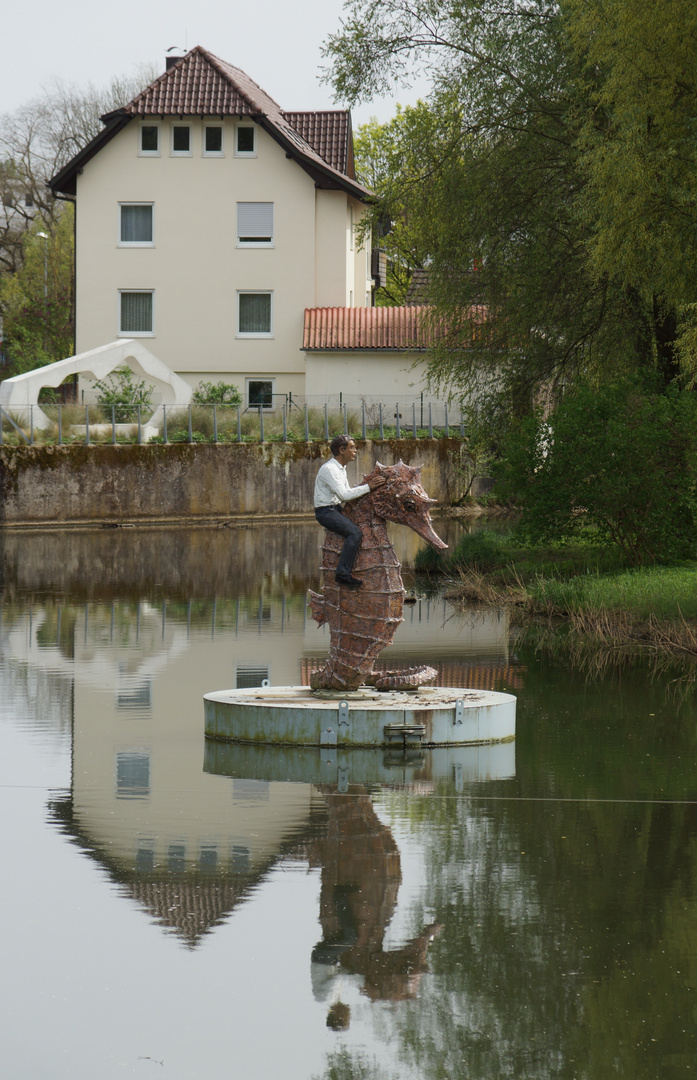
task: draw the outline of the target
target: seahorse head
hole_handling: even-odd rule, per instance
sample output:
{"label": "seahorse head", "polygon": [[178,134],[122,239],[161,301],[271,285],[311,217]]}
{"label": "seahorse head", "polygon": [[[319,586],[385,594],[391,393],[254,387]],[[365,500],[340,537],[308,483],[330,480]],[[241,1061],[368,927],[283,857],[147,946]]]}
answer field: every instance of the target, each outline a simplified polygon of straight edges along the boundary
{"label": "seahorse head", "polygon": [[377,474],[383,476],[386,481],[385,485],[375,489],[370,495],[374,513],[380,517],[409,527],[436,549],[441,550],[448,547],[434,531],[430,516],[430,508],[437,500],[430,499],[421,484],[421,466],[409,466],[400,461],[394,465],[384,466],[378,462],[370,476],[364,477],[366,481]]}

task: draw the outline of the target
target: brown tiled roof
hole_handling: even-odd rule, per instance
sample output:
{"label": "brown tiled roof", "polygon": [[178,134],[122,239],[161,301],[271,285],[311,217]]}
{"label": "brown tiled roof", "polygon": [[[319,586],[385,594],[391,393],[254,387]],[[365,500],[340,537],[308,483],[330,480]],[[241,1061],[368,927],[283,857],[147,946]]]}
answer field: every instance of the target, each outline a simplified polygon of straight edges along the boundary
{"label": "brown tiled roof", "polygon": [[314,113],[284,113],[279,104],[243,71],[229,64],[200,46],[196,46],[172,65],[124,107],[102,117],[108,127],[67,164],[50,182],[51,190],[75,194],[75,176],[88,160],[127,123],[135,117],[153,116],[247,116],[254,119],[314,180],[318,187],[342,189],[358,200],[366,200],[373,194],[354,179],[349,114],[338,111]]}
{"label": "brown tiled roof", "polygon": [[410,282],[405,299],[405,306],[415,306],[425,304],[428,300],[428,292],[430,283],[428,270],[418,268],[413,270]]}
{"label": "brown tiled roof", "polygon": [[227,63],[198,45],[174,64],[124,107],[123,111],[132,115],[146,115],[241,116],[264,115],[282,118],[280,106],[241,70]]}
{"label": "brown tiled roof", "polygon": [[346,110],[332,110],[328,111],[300,112],[283,111],[283,116],[288,122],[315,150],[324,160],[334,168],[350,177],[354,177],[354,168],[352,148],[350,113]]}
{"label": "brown tiled roof", "polygon": [[307,350],[425,349],[433,342],[433,335],[422,319],[422,314],[428,310],[424,307],[330,308],[309,308],[305,310],[303,348]]}
{"label": "brown tiled roof", "polygon": [[[307,351],[318,350],[424,350],[448,338],[448,326],[444,320],[437,321],[430,306],[424,304],[398,307],[346,308],[305,308],[303,343],[302,348]],[[483,306],[474,306],[469,309],[464,327],[454,327],[453,344],[462,348],[469,333],[473,342],[482,339],[486,327],[487,309]]]}

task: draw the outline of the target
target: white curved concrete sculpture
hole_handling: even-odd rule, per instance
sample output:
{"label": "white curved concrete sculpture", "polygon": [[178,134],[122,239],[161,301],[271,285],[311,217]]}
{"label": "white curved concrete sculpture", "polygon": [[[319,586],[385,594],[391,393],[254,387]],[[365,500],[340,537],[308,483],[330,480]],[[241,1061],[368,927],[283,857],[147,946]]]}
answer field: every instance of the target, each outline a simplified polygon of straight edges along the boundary
{"label": "white curved concrete sculpture", "polygon": [[163,404],[168,405],[188,406],[192,396],[192,388],[139,342],[132,339],[123,339],[109,344],[30,371],[5,380],[0,385],[0,407],[27,420],[32,414],[34,428],[45,429],[53,424],[38,405],[38,394],[43,387],[57,388],[69,375],[81,374],[94,381],[103,379],[116,369],[127,366],[136,374],[152,383]]}

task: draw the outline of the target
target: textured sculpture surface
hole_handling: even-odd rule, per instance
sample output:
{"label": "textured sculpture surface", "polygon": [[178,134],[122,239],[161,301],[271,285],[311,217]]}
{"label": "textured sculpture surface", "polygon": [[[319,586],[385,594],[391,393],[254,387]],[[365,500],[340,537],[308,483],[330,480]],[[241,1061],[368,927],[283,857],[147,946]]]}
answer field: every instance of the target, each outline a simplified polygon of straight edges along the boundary
{"label": "textured sculpture surface", "polygon": [[360,589],[350,590],[335,583],[334,576],[342,544],[341,536],[327,532],[322,551],[323,593],[310,592],[312,615],[319,624],[328,623],[330,630],[330,651],[326,664],[311,677],[312,689],[348,692],[367,684],[382,690],[403,690],[433,683],[437,674],[432,667],[419,667],[397,672],[374,672],[374,660],[391,641],[402,618],[404,592],[399,563],[387,533],[386,521],[407,525],[437,550],[448,547],[433,530],[429,511],[435,500],[430,499],[420,483],[420,467],[407,466],[401,461],[390,467],[377,463],[371,477],[377,473],[385,478],[386,484],[344,506],[344,513],[362,528],[363,540],[352,573],[364,582]]}

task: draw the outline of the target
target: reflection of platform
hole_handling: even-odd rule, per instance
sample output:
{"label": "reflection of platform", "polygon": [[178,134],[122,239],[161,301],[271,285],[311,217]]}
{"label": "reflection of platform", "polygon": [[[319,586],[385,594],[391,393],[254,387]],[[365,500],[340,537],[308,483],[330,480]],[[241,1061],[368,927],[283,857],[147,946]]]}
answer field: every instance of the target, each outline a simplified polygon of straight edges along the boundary
{"label": "reflection of platform", "polygon": [[389,748],[355,749],[279,747],[235,744],[206,739],[204,755],[204,771],[211,774],[269,782],[284,781],[334,788],[340,792],[347,790],[349,785],[395,784],[399,786],[444,781],[452,783],[456,791],[463,790],[465,784],[506,779],[515,776],[515,745],[513,741],[470,746],[406,749],[398,753]]}
{"label": "reflection of platform", "polygon": [[209,737],[237,742],[273,745],[337,747],[364,746],[443,746],[499,742],[514,739],[516,698],[509,694],[460,688],[422,687],[415,691],[378,692],[367,687],[344,695],[332,692],[313,693],[309,687],[264,687],[256,689],[219,691],[204,695],[205,734]]}

